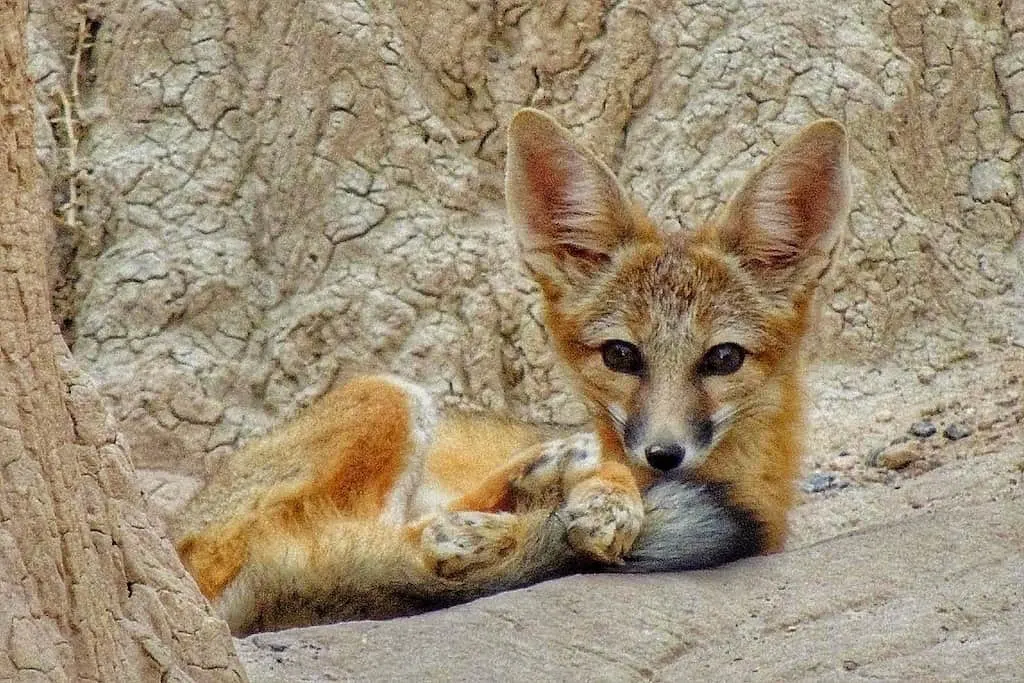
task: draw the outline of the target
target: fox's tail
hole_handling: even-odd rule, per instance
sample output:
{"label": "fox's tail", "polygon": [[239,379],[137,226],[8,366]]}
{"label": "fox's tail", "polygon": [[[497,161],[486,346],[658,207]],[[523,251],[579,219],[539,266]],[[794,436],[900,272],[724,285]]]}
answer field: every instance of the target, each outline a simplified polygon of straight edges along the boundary
{"label": "fox's tail", "polygon": [[668,480],[656,483],[644,493],[645,516],[641,531],[623,565],[612,567],[611,571],[632,572],[676,571],[708,568],[760,553],[763,548],[762,524],[753,514],[728,500],[726,485]]}

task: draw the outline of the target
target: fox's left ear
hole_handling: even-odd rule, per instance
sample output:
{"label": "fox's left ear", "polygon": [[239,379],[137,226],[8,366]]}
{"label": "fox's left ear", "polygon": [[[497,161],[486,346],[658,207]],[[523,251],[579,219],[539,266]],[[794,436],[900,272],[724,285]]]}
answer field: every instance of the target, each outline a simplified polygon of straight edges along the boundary
{"label": "fox's left ear", "polygon": [[719,244],[742,260],[747,267],[764,276],[782,276],[784,286],[814,284],[830,267],[841,239],[850,203],[850,180],[847,136],[844,127],[837,121],[826,119],[810,124],[784,145],[751,176],[729,204],[716,228]]}

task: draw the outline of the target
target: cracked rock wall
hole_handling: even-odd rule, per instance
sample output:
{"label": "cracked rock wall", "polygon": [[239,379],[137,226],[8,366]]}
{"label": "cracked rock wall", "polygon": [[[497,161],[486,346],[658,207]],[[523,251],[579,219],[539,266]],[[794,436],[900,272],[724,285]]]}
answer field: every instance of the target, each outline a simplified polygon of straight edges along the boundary
{"label": "cracked rock wall", "polygon": [[927,363],[960,352],[979,337],[1008,339],[1016,332],[1006,310],[1021,305],[1022,143],[1024,139],[1024,2],[926,0],[634,2],[350,2],[346,0],[113,2],[81,5],[35,2],[31,43],[40,109],[41,158],[50,174],[64,227],[57,252],[56,298],[75,356],[100,385],[140,465],[200,474],[222,455],[359,369],[391,370],[416,379],[451,404],[502,410],[526,419],[574,423],[585,417],[557,370],[540,326],[535,292],[519,270],[514,242],[502,221],[503,127],[517,107],[533,104],[555,114],[605,157],[657,222],[686,230],[716,209],[755,163],[804,123],[823,115],[840,119],[851,129],[856,192],[848,244],[823,321],[818,355],[827,360],[862,360],[896,354]]}

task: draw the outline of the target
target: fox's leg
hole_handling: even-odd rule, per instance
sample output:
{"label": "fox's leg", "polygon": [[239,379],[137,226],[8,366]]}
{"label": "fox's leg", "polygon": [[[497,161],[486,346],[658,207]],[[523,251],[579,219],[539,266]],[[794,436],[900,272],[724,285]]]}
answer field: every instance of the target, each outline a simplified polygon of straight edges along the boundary
{"label": "fox's leg", "polygon": [[291,495],[307,496],[325,494],[330,497],[338,512],[347,517],[370,518],[397,525],[408,522],[408,509],[422,479],[426,455],[433,440],[438,417],[432,400],[423,388],[394,376],[372,375],[351,379],[339,389],[325,396],[317,410],[323,413],[330,425],[322,437],[330,442],[330,454],[319,463],[307,489]]}
{"label": "fox's leg", "polygon": [[593,434],[578,434],[550,444],[541,458],[512,483],[521,499],[549,507],[561,505],[559,513],[564,519],[569,543],[575,550],[603,563],[620,564],[623,556],[631,547],[639,532],[644,516],[642,499],[633,474],[625,464],[602,457],[599,442]]}
{"label": "fox's leg", "polygon": [[470,569],[491,571],[490,563],[499,562],[519,547],[525,534],[517,524],[516,516],[483,513],[501,511],[526,512],[539,509],[557,510],[563,520],[569,543],[576,551],[604,563],[619,563],[637,536],[643,519],[643,506],[635,480],[626,465],[602,459],[597,439],[591,434],[579,434],[530,448],[491,476],[479,487],[452,503],[447,513],[423,521],[410,530],[411,537],[420,535],[426,563],[444,574],[462,574]]}
{"label": "fox's leg", "polygon": [[600,467],[599,445],[593,434],[579,433],[566,437],[537,444],[520,452],[506,464],[493,472],[473,489],[448,504],[447,509],[453,511],[509,512],[558,507],[564,502],[566,493],[566,475],[570,475],[570,483],[575,484],[585,478],[607,476],[616,480],[618,473],[613,467],[609,472]]}
{"label": "fox's leg", "polygon": [[[250,560],[252,546],[269,537],[289,541],[280,548],[339,518],[377,522],[398,527],[408,521],[408,509],[421,480],[427,450],[432,442],[436,421],[435,409],[425,390],[389,375],[358,377],[327,394],[293,422],[229,457],[233,458],[189,504],[201,518],[204,508],[217,511],[210,521],[177,537],[177,551],[207,597],[215,600]],[[282,473],[278,481],[252,488],[231,508],[222,510],[221,500],[234,481],[241,480],[255,467],[280,465],[290,458],[292,477]]]}
{"label": "fox's leg", "polygon": [[[561,442],[550,442],[530,447],[491,474],[475,488],[449,504],[446,510],[423,518],[407,526],[405,532],[410,545],[419,550],[423,566],[436,576],[460,581],[462,585],[480,585],[491,577],[505,576],[516,571],[507,567],[515,556],[521,554],[530,529],[525,512],[545,507],[552,510],[561,503],[560,471],[548,477],[546,464],[557,462]],[[517,482],[530,482],[527,488],[518,487]],[[542,468],[546,475],[539,476]]]}
{"label": "fox's leg", "polygon": [[496,573],[505,562],[522,548],[527,530],[522,515],[501,512],[495,513],[468,511],[441,512],[426,519],[408,531],[408,538],[411,544],[419,548],[424,567],[438,576],[451,579],[479,581],[482,577]]}
{"label": "fox's leg", "polygon": [[[530,475],[540,468],[547,470],[546,465],[559,462],[563,440],[534,445],[522,451],[506,464],[491,473],[473,489],[448,504],[446,508],[451,511],[500,512],[512,512],[545,506],[554,508],[560,501],[559,476],[544,478]],[[533,484],[524,489],[517,485],[523,480]]]}

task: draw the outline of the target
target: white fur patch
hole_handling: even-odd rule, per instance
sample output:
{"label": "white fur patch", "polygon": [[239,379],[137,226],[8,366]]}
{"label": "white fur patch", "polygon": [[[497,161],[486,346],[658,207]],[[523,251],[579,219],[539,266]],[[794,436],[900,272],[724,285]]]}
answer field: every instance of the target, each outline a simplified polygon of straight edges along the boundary
{"label": "white fur patch", "polygon": [[425,474],[414,492],[407,511],[408,521],[418,520],[425,516],[434,514],[446,508],[456,496],[428,474]]}
{"label": "white fur patch", "polygon": [[711,443],[707,450],[710,451],[716,446],[728,431],[731,424],[732,420],[736,413],[736,407],[730,404],[724,404],[709,417],[714,426]]}
{"label": "white fur patch", "polygon": [[628,416],[624,408],[617,404],[609,403],[607,406],[608,411],[613,420],[620,426],[625,424]]}
{"label": "white fur patch", "polygon": [[416,495],[421,486],[427,453],[433,442],[438,419],[438,412],[431,397],[422,387],[395,376],[389,375],[381,378],[391,382],[406,394],[408,404],[407,408],[410,419],[410,435],[404,470],[392,487],[379,518],[384,523],[398,525],[408,522],[412,516]]}

